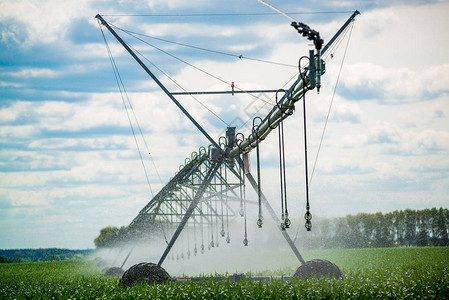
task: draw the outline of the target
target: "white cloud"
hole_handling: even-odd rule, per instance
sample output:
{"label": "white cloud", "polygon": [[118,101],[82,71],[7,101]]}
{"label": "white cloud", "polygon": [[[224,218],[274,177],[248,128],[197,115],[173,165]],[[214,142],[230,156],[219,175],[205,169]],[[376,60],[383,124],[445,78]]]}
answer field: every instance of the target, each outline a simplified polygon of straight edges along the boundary
{"label": "white cloud", "polygon": [[103,94],[101,95],[93,96],[91,100],[84,103],[75,102],[49,101],[29,102],[19,101],[15,102],[9,107],[3,108],[0,112],[0,119],[4,122],[20,122],[33,123],[30,125],[4,126],[1,128],[3,136],[24,136],[24,134],[34,134],[43,129],[65,131],[76,131],[99,126],[122,125],[127,126],[126,115],[123,115],[123,111],[117,102],[121,97],[117,94]]}
{"label": "white cloud", "polygon": [[386,9],[381,9],[377,11],[373,11],[365,13],[357,17],[357,25],[360,34],[370,39],[374,38],[376,36],[391,30],[391,29],[396,27],[403,20],[398,16],[398,12],[390,8]]}
{"label": "white cloud", "polygon": [[17,102],[10,105],[12,106],[6,107],[2,107],[0,110],[0,122],[3,123],[8,123],[17,120],[19,114],[20,114],[25,110],[27,109],[27,104],[23,102]]}
{"label": "white cloud", "polygon": [[4,126],[0,127],[0,136],[5,139],[5,141],[9,139],[15,139],[30,138],[34,136],[34,135],[38,133],[38,129],[31,125],[21,125],[17,126]]}
{"label": "white cloud", "polygon": [[15,82],[0,81],[0,87],[7,88],[11,87],[15,88],[19,88],[23,86],[22,84],[14,83]]}
{"label": "white cloud", "polygon": [[[69,220],[63,232],[74,232],[83,226],[83,236],[79,236],[79,244],[89,248],[100,228],[109,225],[127,225],[149,199],[150,195],[131,131],[112,132],[100,131],[105,128],[130,129],[121,99],[112,81],[109,93],[55,90],[51,95],[38,87],[24,95],[13,89],[23,83],[13,82],[20,77],[27,84],[36,84],[41,76],[56,82],[64,74],[95,74],[88,79],[110,76],[113,81],[104,46],[91,41],[74,45],[64,39],[71,20],[82,17],[94,18],[93,7],[102,8],[111,13],[117,13],[117,6],[104,2],[97,5],[92,2],[61,2],[47,1],[35,9],[37,1],[5,1],[0,4],[0,22],[22,20],[9,26],[2,33],[4,38],[21,42],[25,31],[27,46],[52,44],[69,54],[64,67],[41,66],[37,67],[21,66],[19,59],[12,63],[18,65],[12,79],[1,81],[12,99],[0,108],[0,136],[9,146],[0,151],[1,203],[14,207],[6,213],[11,224],[25,216],[31,227],[39,227],[39,233],[49,233],[51,226],[63,226],[62,220]],[[356,19],[347,58],[318,160],[313,182],[313,207],[323,214],[343,215],[348,213],[444,205],[447,198],[447,180],[449,137],[447,122],[449,111],[447,90],[449,65],[447,36],[441,30],[448,27],[445,14],[447,3],[414,7],[400,6],[363,12]],[[170,178],[190,153],[208,142],[170,100],[145,77],[139,78],[134,64],[130,73],[122,73],[136,114],[144,133],[148,147],[138,138],[154,193],[163,187],[146,152],[150,151],[164,183]],[[219,50],[261,53],[262,59],[296,65],[299,56],[308,53],[308,41],[301,37],[286,23],[278,24],[259,22],[221,26],[213,23],[209,25],[177,21],[171,24],[155,24],[145,27],[151,35],[181,37],[194,43],[227,39]],[[190,60],[196,65],[222,78],[223,83],[182,65],[170,65],[175,80],[188,90],[229,90],[232,80],[241,88],[279,88],[295,75],[296,69],[235,59],[217,61],[200,55]],[[307,93],[309,160],[311,166],[314,161],[345,44],[344,40],[333,59],[328,61],[321,94]],[[295,114],[286,121],[289,190],[296,199],[292,209],[300,210],[304,193],[304,162],[301,106],[299,101]],[[213,96],[197,98],[229,123],[237,116],[245,120],[264,102],[248,96]],[[277,133],[273,132],[262,144],[264,193],[278,197]],[[215,139],[226,126],[190,97],[179,97],[181,102]],[[132,3],[146,12],[191,7],[191,3],[175,1],[137,2]],[[339,28],[347,16],[342,16],[336,21],[313,26],[327,39]],[[143,20],[129,17],[109,17],[119,26],[135,25]],[[129,56],[120,45],[109,43],[119,63]],[[30,101],[14,101],[32,93],[37,96]],[[353,101],[357,93],[364,93],[365,101]],[[120,10],[132,6],[123,0]],[[170,89],[179,89],[168,82]],[[38,247],[48,245],[48,239]],[[264,117],[267,109],[258,114]]]}
{"label": "white cloud", "polygon": [[239,33],[239,26],[228,26],[224,27],[220,25],[209,25],[206,27],[201,23],[192,23],[188,24],[182,23],[169,23],[163,24],[143,25],[141,29],[146,35],[157,37],[172,36],[178,37],[178,38],[191,36],[200,37],[231,37]]}
{"label": "white cloud", "polygon": [[[26,31],[26,36],[23,45],[28,47],[39,43],[49,43],[54,42],[63,37],[66,31],[68,24],[76,17],[85,15],[88,10],[88,1],[84,0],[76,1],[64,0],[66,1],[54,1],[8,0],[0,3],[0,21],[16,20]],[[22,37],[18,37],[14,31],[9,30],[3,33],[15,40],[22,40]]]}
{"label": "white cloud", "polygon": [[[370,128],[367,133],[362,135],[364,138],[360,139],[366,145],[381,145],[381,153],[393,155],[417,155],[419,156],[425,154],[430,155],[434,153],[440,153],[442,154],[448,151],[449,147],[449,132],[441,130],[427,129],[420,130],[415,128],[406,128],[400,127],[400,124],[394,123],[380,123]],[[359,144],[359,146],[363,146],[363,144]]]}
{"label": "white cloud", "polygon": [[358,63],[358,64],[347,66],[345,70],[345,75],[342,80],[342,84],[349,90],[354,91],[360,91],[362,99],[365,93],[370,97],[380,96],[381,101],[389,102],[392,101],[419,101],[423,98],[448,92],[449,88],[449,79],[445,75],[449,70],[449,64],[445,64],[437,66],[432,66],[419,70],[415,70],[407,68],[391,68],[369,63]]}
{"label": "white cloud", "polygon": [[48,191],[39,191],[11,190],[0,188],[0,196],[3,201],[8,200],[9,204],[14,207],[29,206],[41,207],[42,206],[47,206],[51,203],[49,203],[53,197]]}
{"label": "white cloud", "polygon": [[342,99],[340,100],[337,96],[334,100],[339,104],[332,108],[332,113],[329,120],[331,122],[348,122],[356,124],[360,122],[361,111],[360,106],[356,103],[351,103]]}
{"label": "white cloud", "polygon": [[[182,0],[146,0],[148,1],[144,1],[148,6],[151,10],[160,10],[165,8],[174,9],[181,9],[187,7],[191,7],[191,3],[188,3]],[[208,2],[204,0],[199,0],[195,2],[195,6],[200,7],[202,7]],[[142,2],[140,1],[135,1],[138,2]]]}
{"label": "white cloud", "polygon": [[429,129],[424,130],[419,132],[408,131],[403,134],[402,139],[400,143],[405,149],[408,153],[416,154],[418,155],[444,151],[445,154],[449,148],[449,132],[445,131]]}
{"label": "white cloud", "polygon": [[[449,55],[446,50],[449,46],[449,40],[446,35],[440,33],[439,28],[449,28],[449,19],[445,16],[449,6],[448,2],[425,5],[395,6],[363,12],[357,19],[355,23],[351,40],[350,56],[353,63],[368,62],[388,68],[396,69],[407,68],[417,72],[449,61]],[[369,33],[375,27],[377,34]]]}
{"label": "white cloud", "polygon": [[1,75],[3,75],[22,78],[41,78],[39,77],[53,78],[59,75],[59,73],[53,70],[46,68],[30,68],[28,69],[23,69],[18,71],[10,72],[5,72]]}

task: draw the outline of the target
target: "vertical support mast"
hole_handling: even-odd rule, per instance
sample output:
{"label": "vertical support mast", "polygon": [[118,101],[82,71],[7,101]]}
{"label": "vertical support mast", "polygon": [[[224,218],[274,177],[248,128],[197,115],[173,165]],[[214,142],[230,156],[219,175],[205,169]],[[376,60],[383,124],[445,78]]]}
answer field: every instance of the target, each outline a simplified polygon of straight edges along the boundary
{"label": "vertical support mast", "polygon": [[[303,76],[305,80],[302,80],[301,76],[297,79],[279,101],[279,105],[274,105],[272,109],[263,120],[256,131],[256,135],[251,135],[238,146],[236,146],[230,151],[229,156],[231,158],[237,157],[240,153],[251,150],[251,145],[256,144],[258,137],[264,138],[272,131],[272,125],[277,126],[279,122],[285,118],[285,114],[283,112],[287,111],[295,102],[303,96],[303,93],[309,91],[303,87],[309,85],[309,87],[313,88],[317,85],[316,78],[314,79],[310,77],[311,70],[306,70]],[[355,18],[360,12],[356,10],[338,31],[322,49],[319,56],[323,56],[329,48],[337,39]],[[297,22],[299,23],[292,23],[292,26],[299,31],[303,32],[304,30],[309,31],[315,36],[319,36],[317,32],[313,31],[304,24]],[[313,67],[316,73],[318,73],[316,66],[309,65]],[[315,59],[313,53],[308,57]],[[321,62],[317,67],[322,67]],[[314,84],[310,85],[311,80]]]}
{"label": "vertical support mast", "polygon": [[96,17],[111,33],[129,53],[139,64],[145,71],[156,83],[166,94],[178,107],[189,119],[203,134],[210,142],[213,145],[218,149],[221,150],[220,146],[216,142],[188,112],[179,102],[167,89],[159,80],[148,68],[142,61],[130,48],[123,40],[111,27],[103,18],[100,14],[97,14]]}
{"label": "vertical support mast", "polygon": [[329,41],[324,47],[322,50],[321,56],[322,55],[324,55],[326,51],[341,34],[352,21],[354,21],[355,17],[361,13],[357,10],[355,10],[348,20],[345,23],[338,31]]}

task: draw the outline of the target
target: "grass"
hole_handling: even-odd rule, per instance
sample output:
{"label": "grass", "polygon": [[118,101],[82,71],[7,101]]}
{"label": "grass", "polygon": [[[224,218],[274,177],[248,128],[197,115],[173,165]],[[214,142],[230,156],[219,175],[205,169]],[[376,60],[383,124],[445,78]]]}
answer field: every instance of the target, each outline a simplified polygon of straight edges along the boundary
{"label": "grass", "polygon": [[449,264],[449,247],[402,247],[400,248],[377,248],[355,249],[336,249],[324,250],[304,251],[304,258],[307,260],[312,259],[316,257],[329,260],[333,262],[343,269],[352,270],[362,267],[373,267],[377,268],[388,267],[397,267],[410,265],[412,263],[419,264],[423,264],[435,262],[439,262]]}
{"label": "grass", "polygon": [[[303,253],[305,260],[318,257],[330,260],[340,266],[345,274],[345,280],[313,279],[288,282],[276,282],[264,283],[245,280],[238,282],[215,282],[211,280],[202,282],[170,283],[154,286],[139,285],[125,289],[118,287],[118,278],[107,278],[102,275],[99,268],[89,261],[69,261],[4,264],[0,265],[0,299],[140,299],[144,298],[159,299],[271,299],[336,299],[445,299],[449,298],[449,247],[431,247],[427,248],[402,248],[323,250]],[[273,274],[268,270],[266,275]]]}

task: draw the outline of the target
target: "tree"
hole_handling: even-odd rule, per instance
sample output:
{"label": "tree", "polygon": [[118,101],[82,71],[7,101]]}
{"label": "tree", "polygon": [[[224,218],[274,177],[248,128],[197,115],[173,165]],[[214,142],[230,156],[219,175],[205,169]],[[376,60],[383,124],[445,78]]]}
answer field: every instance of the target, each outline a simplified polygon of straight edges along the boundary
{"label": "tree", "polygon": [[0,256],[0,263],[12,263],[12,260],[9,258],[4,256]]}
{"label": "tree", "polygon": [[[118,228],[113,226],[108,226],[100,230],[100,235],[96,238],[94,239],[94,243],[97,248],[106,247],[114,245],[117,241],[119,233],[121,229]],[[124,228],[123,226],[122,229]]]}
{"label": "tree", "polygon": [[390,217],[385,216],[380,212],[379,212],[374,215],[375,227],[373,239],[373,246],[376,247],[388,247],[392,245],[392,238],[390,237],[391,219]]}
{"label": "tree", "polygon": [[427,235],[426,231],[421,229],[418,233],[416,237],[416,245],[421,247],[426,246],[427,246]]}
{"label": "tree", "polygon": [[397,245],[402,245],[404,244],[405,236],[405,228],[404,215],[403,211],[399,211],[397,210],[392,213],[393,223],[393,237],[396,244]]}
{"label": "tree", "polygon": [[320,223],[321,233],[321,237],[320,241],[321,243],[320,247],[327,248],[332,248],[332,227],[331,220],[328,218],[323,218]]}
{"label": "tree", "polygon": [[375,216],[372,214],[362,213],[360,218],[362,225],[362,236],[364,243],[364,247],[372,247],[373,238],[373,234],[375,229]]}
{"label": "tree", "polygon": [[15,253],[15,262],[19,263],[24,261],[22,251],[18,250]]}
{"label": "tree", "polygon": [[448,215],[449,210],[441,208],[436,212],[435,213],[435,222],[434,245],[439,246],[449,246],[449,239],[448,235],[449,219],[448,221],[449,213]]}
{"label": "tree", "polygon": [[416,240],[417,247],[418,246],[427,246],[429,237],[432,230],[432,214],[431,210],[427,209],[417,211],[418,227],[418,234]]}
{"label": "tree", "polygon": [[346,217],[349,233],[349,235],[347,239],[347,244],[346,246],[350,248],[356,248],[365,247],[362,235],[362,225],[361,221],[362,215],[358,214],[354,216],[350,215],[347,215]]}
{"label": "tree", "polygon": [[416,234],[417,224],[416,211],[410,209],[406,209],[404,212],[405,233],[405,240],[408,246],[412,246],[415,245]]}
{"label": "tree", "polygon": [[84,256],[82,256],[84,255],[80,253],[76,253],[73,257],[72,259],[75,260],[82,260]]}
{"label": "tree", "polygon": [[339,217],[334,220],[335,230],[334,243],[334,247],[341,248],[348,248],[347,239],[349,235],[349,233],[347,221],[345,217]]}

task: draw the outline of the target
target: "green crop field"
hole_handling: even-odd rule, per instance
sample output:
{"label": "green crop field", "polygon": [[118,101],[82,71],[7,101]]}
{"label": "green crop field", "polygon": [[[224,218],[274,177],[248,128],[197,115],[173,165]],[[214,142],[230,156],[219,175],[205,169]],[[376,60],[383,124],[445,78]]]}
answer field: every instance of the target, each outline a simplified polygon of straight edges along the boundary
{"label": "green crop field", "polygon": [[[211,281],[178,283],[172,282],[156,286],[139,285],[129,288],[120,288],[118,284],[119,278],[104,277],[97,266],[91,261],[69,261],[0,264],[0,299],[142,299],[146,298],[159,299],[297,299],[305,298],[310,299],[364,299],[368,298],[389,299],[449,299],[449,247],[429,247],[427,248],[390,248],[368,249],[324,250],[304,252],[304,257],[308,259],[313,257],[327,259],[339,265],[345,275],[345,279],[308,279],[288,282],[276,281],[266,283],[244,280],[237,282],[224,281],[220,282]],[[280,270],[267,270],[265,275],[277,275]],[[286,274],[291,275],[292,270],[282,270]]]}

